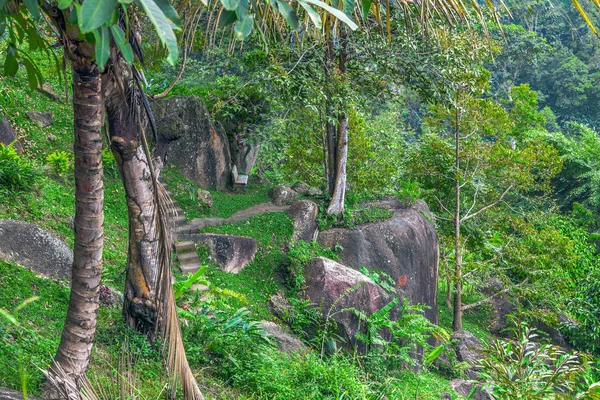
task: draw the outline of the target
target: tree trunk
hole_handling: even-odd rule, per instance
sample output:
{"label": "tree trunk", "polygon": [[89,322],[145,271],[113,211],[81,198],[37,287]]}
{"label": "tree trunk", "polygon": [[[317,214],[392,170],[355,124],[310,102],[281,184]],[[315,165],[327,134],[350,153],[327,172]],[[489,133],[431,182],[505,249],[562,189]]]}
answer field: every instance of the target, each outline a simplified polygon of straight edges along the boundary
{"label": "tree trunk", "polygon": [[[327,157],[327,186],[329,195],[333,196],[335,187],[335,183],[337,172],[337,166],[336,157],[337,153],[336,136],[336,125],[328,121],[326,124]],[[326,109],[326,114],[329,118],[331,115],[331,111],[328,106]]]}
{"label": "tree trunk", "polygon": [[[348,116],[341,110],[338,116],[337,137],[333,140],[335,151],[329,145],[330,157],[331,162],[332,153],[335,154],[334,163],[335,168],[334,172],[333,189],[331,192],[332,198],[326,213],[337,215],[344,213],[344,209],[346,186],[346,169],[348,150]],[[340,46],[341,48],[338,60],[340,79],[344,81],[346,70],[347,44],[345,28],[342,27],[340,33]],[[328,137],[331,135],[328,130]],[[331,130],[335,133],[335,128]]]}
{"label": "tree trunk", "polygon": [[[146,334],[152,339],[156,328],[156,281],[158,270],[158,233],[154,197],[149,164],[139,140],[143,133],[141,112],[133,94],[134,89],[131,85],[131,71],[128,66],[122,65],[105,75],[104,87],[111,148],[116,160],[124,187],[128,212],[129,234],[128,257],[124,295],[123,315],[127,326]],[[120,71],[119,78],[112,75]]]}
{"label": "tree trunk", "polygon": [[103,199],[102,138],[101,133],[103,104],[100,75],[95,64],[87,61],[73,62],[74,143],[74,155],[75,195],[76,209],[74,225],[74,257],[69,305],[60,344],[53,363],[48,372],[51,376],[57,376],[57,372],[60,368],[77,383],[83,377],[87,369],[95,335],[102,265],[103,229]]}
{"label": "tree trunk", "polygon": [[339,124],[338,127],[336,149],[337,149],[336,158],[336,175],[334,185],[334,190],[330,204],[327,210],[327,213],[337,215],[344,213],[344,208],[346,185],[346,169],[348,150],[348,119],[345,114],[341,114],[338,119]]}
{"label": "tree trunk", "polygon": [[454,222],[455,232],[454,239],[455,261],[454,282],[455,288],[454,295],[453,332],[462,331],[462,300],[461,296],[462,282],[462,256],[460,243],[461,229],[461,212],[460,204],[461,196],[460,173],[460,140],[459,117],[458,91],[456,95],[455,128],[455,209]]}

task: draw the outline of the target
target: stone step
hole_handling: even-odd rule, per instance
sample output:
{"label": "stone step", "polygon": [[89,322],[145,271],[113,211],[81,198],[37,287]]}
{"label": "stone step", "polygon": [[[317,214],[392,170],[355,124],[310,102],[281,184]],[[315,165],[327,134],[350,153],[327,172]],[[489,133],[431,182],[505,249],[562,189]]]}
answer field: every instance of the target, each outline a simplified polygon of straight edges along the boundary
{"label": "stone step", "polygon": [[192,274],[196,272],[200,269],[201,265],[199,262],[198,263],[194,263],[184,264],[181,265],[180,268],[183,274]]}
{"label": "stone step", "polygon": [[194,251],[195,253],[196,249],[196,244],[192,241],[183,241],[175,243],[176,254],[184,253]]}
{"label": "stone step", "polygon": [[196,252],[185,252],[187,253],[177,254],[177,256],[178,260],[183,264],[190,262],[199,261],[199,258]]}
{"label": "stone step", "polygon": [[189,234],[196,233],[198,230],[197,226],[188,224],[189,225],[182,225],[175,228],[175,234]]}
{"label": "stone step", "polygon": [[180,215],[180,216],[184,215],[184,213],[182,209],[178,207],[175,207],[170,210],[170,212],[174,215]]}
{"label": "stone step", "polygon": [[185,225],[187,224],[187,220],[185,216],[185,215],[180,214],[171,218],[171,220],[174,224],[176,226],[180,226]]}

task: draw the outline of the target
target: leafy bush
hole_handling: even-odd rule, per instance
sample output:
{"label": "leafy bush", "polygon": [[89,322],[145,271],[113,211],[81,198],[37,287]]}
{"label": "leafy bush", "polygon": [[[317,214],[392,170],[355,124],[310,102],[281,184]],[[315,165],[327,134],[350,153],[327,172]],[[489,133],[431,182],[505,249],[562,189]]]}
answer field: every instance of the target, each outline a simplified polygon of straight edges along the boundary
{"label": "leafy bush", "polygon": [[534,342],[538,336],[533,329],[522,323],[515,321],[516,326],[513,330],[516,340],[493,339],[484,349],[485,358],[481,362],[482,369],[481,378],[492,391],[496,399],[553,399],[596,398],[600,393],[600,383],[594,383],[593,374],[594,368],[588,356],[579,352],[569,353],[559,347]]}
{"label": "leafy bush", "polygon": [[568,308],[574,312],[578,320],[578,324],[565,324],[564,328],[568,331],[569,340],[578,348],[583,349],[598,354],[600,349],[600,273],[587,276],[580,284],[579,288],[580,296],[571,300]]}
{"label": "leafy bush", "polygon": [[7,146],[0,144],[0,190],[8,191],[17,190],[26,190],[32,188],[40,174],[38,169],[32,162],[21,157],[11,145]]}
{"label": "leafy bush", "polygon": [[54,173],[58,175],[61,175],[68,171],[70,166],[70,157],[68,153],[64,151],[56,151],[53,153],[49,154],[46,158],[47,165],[51,168]]}
{"label": "leafy bush", "polygon": [[393,215],[391,211],[379,207],[359,205],[347,205],[342,218],[337,217],[339,216],[327,214],[326,211],[327,207],[319,207],[318,223],[320,230],[326,230],[332,228],[353,228],[359,225],[384,220],[389,218]]}

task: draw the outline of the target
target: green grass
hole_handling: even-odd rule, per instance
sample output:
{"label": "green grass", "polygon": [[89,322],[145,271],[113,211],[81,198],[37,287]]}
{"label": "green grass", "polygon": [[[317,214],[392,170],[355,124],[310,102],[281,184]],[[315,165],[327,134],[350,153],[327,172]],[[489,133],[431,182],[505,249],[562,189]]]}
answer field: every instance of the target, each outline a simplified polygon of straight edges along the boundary
{"label": "green grass", "polygon": [[236,212],[250,207],[254,205],[269,201],[267,194],[269,187],[258,185],[249,185],[246,189],[244,193],[235,194],[226,192],[210,191],[213,201],[213,207],[209,209],[205,208],[197,199],[197,190],[202,188],[201,187],[178,172],[176,168],[169,166],[164,169],[162,173],[169,190],[173,193],[173,197],[184,211],[188,219],[211,217],[227,218],[231,216]]}
{"label": "green grass", "polygon": [[228,224],[207,228],[201,231],[206,232],[247,236],[255,238],[258,244],[258,250],[253,261],[237,274],[226,273],[210,263],[206,256],[206,252],[200,251],[201,261],[209,265],[207,276],[212,283],[222,288],[226,288],[245,295],[249,304],[240,304],[236,299],[232,300],[234,306],[246,306],[261,318],[266,319],[273,318],[265,305],[271,296],[283,287],[278,276],[286,259],[284,247],[289,241],[293,232],[292,220],[284,213],[266,213],[235,224]]}

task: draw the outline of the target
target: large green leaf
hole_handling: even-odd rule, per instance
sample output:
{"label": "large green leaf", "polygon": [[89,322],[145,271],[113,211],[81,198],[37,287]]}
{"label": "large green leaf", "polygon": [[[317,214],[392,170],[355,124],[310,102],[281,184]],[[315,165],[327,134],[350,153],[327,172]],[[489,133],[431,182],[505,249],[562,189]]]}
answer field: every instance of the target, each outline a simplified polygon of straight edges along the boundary
{"label": "large green leaf", "polygon": [[102,68],[107,64],[110,53],[110,38],[108,29],[106,26],[102,26],[93,32],[95,39],[95,52],[96,62],[99,68]]}
{"label": "large green leaf", "polygon": [[73,2],[73,0],[60,0],[58,3],[58,5],[59,9],[64,10],[71,6],[71,5]]}
{"label": "large green leaf", "polygon": [[34,19],[39,19],[41,15],[40,12],[39,5],[37,0],[24,0],[24,2],[29,11]]}
{"label": "large green leaf", "polygon": [[322,8],[328,12],[333,15],[341,21],[347,24],[352,30],[356,30],[358,27],[344,12],[329,5],[320,0],[300,0],[301,3],[304,2],[312,4]]}
{"label": "large green leaf", "polygon": [[154,26],[161,41],[167,48],[169,52],[168,60],[171,65],[176,65],[178,54],[177,41],[171,24],[169,19],[155,1],[151,0],[136,0],[136,4],[145,11],[146,14]]}
{"label": "large green leaf", "polygon": [[314,24],[317,28],[317,29],[321,29],[322,27],[322,22],[321,17],[315,9],[313,8],[308,4],[302,2],[298,3],[303,7],[311,19]]}
{"label": "large green leaf", "polygon": [[361,0],[362,9],[363,17],[366,19],[370,10],[372,2],[372,0]]}
{"label": "large green leaf", "polygon": [[228,26],[236,21],[236,12],[232,11],[223,10],[219,18],[218,25],[220,27]]}
{"label": "large green leaf", "polygon": [[22,60],[24,66],[25,66],[27,74],[27,78],[31,89],[36,90],[38,86],[38,80],[36,68],[28,59],[24,58]]}
{"label": "large green leaf", "polygon": [[165,16],[169,21],[173,27],[173,28],[177,29],[181,29],[181,21],[174,7],[166,0],[154,0],[157,5],[162,11]]}
{"label": "large green leaf", "polygon": [[224,8],[229,11],[234,11],[236,10],[238,6],[240,1],[238,0],[221,0],[221,2]]}
{"label": "large green leaf", "polygon": [[246,14],[242,20],[236,22],[234,29],[235,31],[236,39],[240,40],[244,40],[245,38],[249,36],[252,30],[254,20],[254,16],[251,14]]}
{"label": "large green leaf", "polygon": [[122,54],[125,60],[129,63],[133,63],[134,59],[133,51],[130,43],[126,40],[124,31],[120,27],[115,25],[116,26],[111,26],[111,32],[119,50]]}
{"label": "large green leaf", "polygon": [[90,32],[98,28],[110,19],[117,5],[117,0],[84,0],[81,8],[79,24],[80,27],[83,32]]}
{"label": "large green leaf", "polygon": [[18,70],[19,66],[19,64],[15,56],[10,54],[7,54],[4,65],[4,72],[6,76],[15,76]]}
{"label": "large green leaf", "polygon": [[352,15],[353,12],[355,7],[355,0],[343,0],[344,6],[344,13],[347,15]]}
{"label": "large green leaf", "polygon": [[295,10],[285,1],[276,0],[277,6],[278,4],[279,11],[283,16],[290,27],[294,29],[298,29],[298,19]]}

